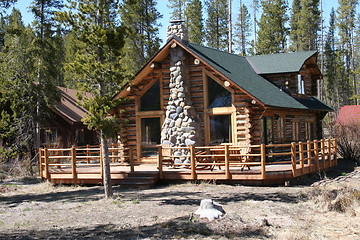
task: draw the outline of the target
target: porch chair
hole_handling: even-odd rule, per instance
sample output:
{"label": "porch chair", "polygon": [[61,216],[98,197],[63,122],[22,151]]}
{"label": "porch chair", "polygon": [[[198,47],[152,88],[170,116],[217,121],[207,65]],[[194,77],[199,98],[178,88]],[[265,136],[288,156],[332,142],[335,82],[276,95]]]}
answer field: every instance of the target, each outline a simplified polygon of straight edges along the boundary
{"label": "porch chair", "polygon": [[[236,162],[245,163],[250,161],[250,158],[248,154],[251,152],[251,148],[247,141],[243,141],[239,142],[233,146],[235,147],[231,149],[230,155],[234,155],[234,158],[233,158]],[[245,164],[240,164],[241,168],[241,171],[243,171],[245,167],[246,165],[249,171],[250,170],[250,166]]]}

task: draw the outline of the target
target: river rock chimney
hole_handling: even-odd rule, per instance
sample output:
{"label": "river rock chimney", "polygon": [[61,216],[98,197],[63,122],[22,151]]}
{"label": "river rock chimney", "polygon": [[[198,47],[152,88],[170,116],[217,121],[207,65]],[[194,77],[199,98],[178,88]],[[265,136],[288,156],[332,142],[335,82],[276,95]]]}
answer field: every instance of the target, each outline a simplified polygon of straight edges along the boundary
{"label": "river rock chimney", "polygon": [[184,24],[184,21],[182,20],[172,20],[174,21],[170,21],[170,25],[167,28],[167,41],[168,41],[173,37],[177,38],[179,40],[188,41],[188,33],[187,28]]}

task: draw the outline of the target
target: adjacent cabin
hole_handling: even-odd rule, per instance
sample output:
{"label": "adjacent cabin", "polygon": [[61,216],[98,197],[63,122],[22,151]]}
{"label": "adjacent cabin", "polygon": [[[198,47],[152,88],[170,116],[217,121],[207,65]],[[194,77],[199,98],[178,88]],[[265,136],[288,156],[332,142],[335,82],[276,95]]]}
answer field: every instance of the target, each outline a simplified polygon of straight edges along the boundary
{"label": "adjacent cabin", "polygon": [[51,110],[53,114],[43,122],[40,134],[41,145],[45,147],[69,147],[75,145],[75,146],[94,145],[99,144],[98,137],[96,131],[88,130],[81,120],[86,115],[87,111],[79,104],[78,93],[85,97],[91,97],[91,94],[86,92],[80,92],[76,90],[62,87],[57,87],[61,97],[61,99]]}
{"label": "adjacent cabin", "polygon": [[244,143],[253,145],[286,143],[319,139],[322,139],[322,119],[332,109],[316,98],[318,82],[321,78],[321,73],[317,65],[318,52],[313,51],[276,54],[244,57],[191,43],[186,40],[186,29],[180,24],[176,23],[168,27],[168,41],[152,59],[138,72],[134,78],[115,98],[123,97],[128,99],[127,103],[119,106],[120,109],[126,109],[125,113],[119,117],[127,120],[118,137],[121,147],[136,149],[134,157],[138,163],[157,155],[157,146],[185,147],[190,145],[203,146]]}

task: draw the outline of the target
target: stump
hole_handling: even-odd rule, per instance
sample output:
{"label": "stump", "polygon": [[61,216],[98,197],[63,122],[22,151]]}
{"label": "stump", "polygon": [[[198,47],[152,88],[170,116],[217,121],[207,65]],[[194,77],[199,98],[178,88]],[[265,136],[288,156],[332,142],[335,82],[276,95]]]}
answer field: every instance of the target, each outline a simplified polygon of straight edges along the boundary
{"label": "stump", "polygon": [[201,216],[198,217],[203,218],[207,218],[211,221],[218,218],[221,218],[225,213],[221,205],[215,202],[211,199],[205,199],[201,200],[200,206],[195,213],[196,214]]}

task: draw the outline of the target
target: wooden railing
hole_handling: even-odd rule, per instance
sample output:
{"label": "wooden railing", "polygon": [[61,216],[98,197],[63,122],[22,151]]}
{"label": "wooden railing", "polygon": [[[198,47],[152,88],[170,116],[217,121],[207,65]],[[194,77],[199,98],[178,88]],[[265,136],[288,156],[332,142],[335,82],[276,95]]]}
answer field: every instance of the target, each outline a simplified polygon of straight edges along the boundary
{"label": "wooden railing", "polygon": [[[293,142],[289,144],[278,144],[264,145],[266,144],[245,146],[226,145],[202,147],[196,147],[192,146],[186,147],[168,147],[158,146],[158,167],[161,179],[163,175],[164,166],[169,165],[175,168],[189,168],[191,172],[191,178],[196,181],[198,172],[204,169],[208,169],[212,170],[218,168],[224,167],[225,179],[231,180],[232,174],[236,171],[242,170],[246,167],[260,166],[260,171],[257,172],[261,179],[266,179],[269,172],[267,169],[270,165],[289,165],[293,177],[316,171],[337,165],[337,150],[336,139],[324,139],[304,142]],[[248,153],[243,153],[242,148],[249,148]],[[182,154],[177,153],[182,152]]]}
{"label": "wooden railing", "polygon": [[[163,178],[163,172],[170,169],[164,167],[184,169],[184,171],[190,171],[191,179],[196,180],[198,175],[206,171],[212,171],[218,174],[224,174],[224,179],[232,180],[232,175],[243,171],[246,168],[251,168],[251,174],[257,175],[257,179],[263,180],[268,179],[273,165],[286,166],[286,170],[290,170],[293,177],[295,177],[312,172],[319,171],[337,165],[336,150],[336,139],[324,139],[304,142],[293,142],[289,144],[253,145],[246,146],[226,144],[227,145],[193,147],[195,146],[183,147],[172,147],[158,146],[158,158],[157,162],[160,178]],[[77,180],[79,172],[79,167],[86,166],[95,166],[100,168],[99,174],[102,174],[102,165],[101,150],[100,146],[84,146],[58,149],[56,148],[43,148],[39,149],[40,169],[40,176],[47,179],[51,179],[50,170],[57,172],[52,169],[71,169],[72,178]],[[109,150],[112,166],[116,165],[127,166],[129,167],[130,172],[134,172],[134,148],[118,148],[114,146],[110,146]]]}
{"label": "wooden railing", "polygon": [[[72,179],[77,179],[78,172],[76,167],[87,166],[97,166],[101,168],[100,174],[102,174],[102,166],[103,168],[101,153],[101,146],[98,145],[94,146],[80,146],[68,148],[39,148],[39,164],[40,176],[47,179],[50,179],[49,168],[71,168],[72,174]],[[134,167],[133,148],[120,148],[113,146],[108,147],[109,153],[109,159],[111,160],[112,166],[117,165],[125,166],[129,166],[131,172],[134,172]],[[124,152],[128,152],[128,154],[124,154]]]}

